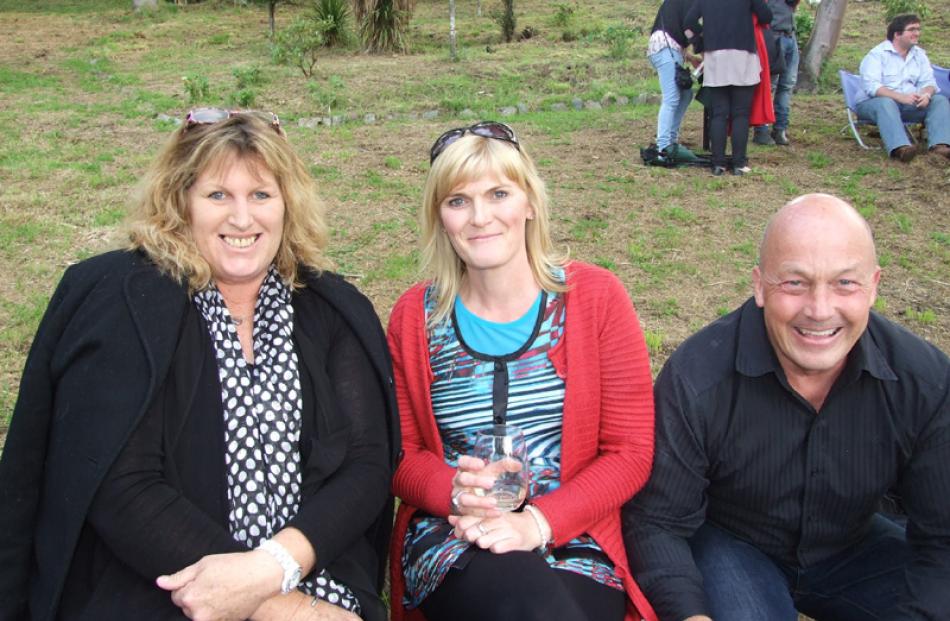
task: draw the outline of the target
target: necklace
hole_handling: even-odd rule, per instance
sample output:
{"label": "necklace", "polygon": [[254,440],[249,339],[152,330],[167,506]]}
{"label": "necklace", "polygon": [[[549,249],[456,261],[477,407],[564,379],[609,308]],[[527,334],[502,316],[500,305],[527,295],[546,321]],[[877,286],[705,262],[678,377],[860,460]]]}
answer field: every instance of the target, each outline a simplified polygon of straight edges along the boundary
{"label": "necklace", "polygon": [[231,315],[232,321],[236,326],[240,326],[251,317],[249,316],[241,316]]}

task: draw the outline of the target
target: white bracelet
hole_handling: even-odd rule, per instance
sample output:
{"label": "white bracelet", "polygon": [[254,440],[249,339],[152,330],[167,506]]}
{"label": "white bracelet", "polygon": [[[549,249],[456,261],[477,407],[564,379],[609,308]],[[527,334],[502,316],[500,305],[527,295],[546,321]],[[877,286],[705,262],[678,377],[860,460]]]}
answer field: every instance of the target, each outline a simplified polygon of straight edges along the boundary
{"label": "white bracelet", "polygon": [[538,549],[545,550],[550,543],[545,534],[539,509],[530,504],[526,504],[523,509],[527,511],[534,521],[538,530],[541,539],[541,543]]}

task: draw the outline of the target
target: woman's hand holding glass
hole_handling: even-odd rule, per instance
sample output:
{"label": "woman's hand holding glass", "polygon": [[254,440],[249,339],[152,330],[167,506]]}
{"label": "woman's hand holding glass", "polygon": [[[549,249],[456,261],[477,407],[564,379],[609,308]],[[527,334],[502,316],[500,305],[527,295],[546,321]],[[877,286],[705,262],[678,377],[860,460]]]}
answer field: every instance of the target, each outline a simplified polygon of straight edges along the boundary
{"label": "woman's hand holding glass", "polygon": [[497,466],[491,466],[481,459],[472,456],[464,455],[459,457],[457,470],[452,482],[451,503],[453,513],[464,516],[493,517],[501,516],[501,512],[496,506],[498,501],[488,494],[495,482]]}

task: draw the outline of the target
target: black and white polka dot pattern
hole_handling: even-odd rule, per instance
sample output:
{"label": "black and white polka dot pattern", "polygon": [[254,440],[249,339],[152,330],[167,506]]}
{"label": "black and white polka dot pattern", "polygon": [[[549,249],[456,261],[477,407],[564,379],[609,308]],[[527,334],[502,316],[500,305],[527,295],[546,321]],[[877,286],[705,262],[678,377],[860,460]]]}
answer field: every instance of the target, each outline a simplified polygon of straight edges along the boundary
{"label": "black and white polka dot pattern", "polygon": [[[302,396],[297,356],[293,343],[293,308],[290,302],[291,293],[272,266],[261,286],[253,319],[253,339],[254,365],[244,359],[236,326],[218,290],[214,287],[195,293],[194,300],[207,324],[216,353],[225,425],[225,462],[227,477],[230,531],[235,538],[254,548],[280,530],[298,512],[301,483],[299,443],[301,429]],[[325,569],[301,583],[299,589],[357,614],[361,611],[356,597],[345,585],[335,582]]]}

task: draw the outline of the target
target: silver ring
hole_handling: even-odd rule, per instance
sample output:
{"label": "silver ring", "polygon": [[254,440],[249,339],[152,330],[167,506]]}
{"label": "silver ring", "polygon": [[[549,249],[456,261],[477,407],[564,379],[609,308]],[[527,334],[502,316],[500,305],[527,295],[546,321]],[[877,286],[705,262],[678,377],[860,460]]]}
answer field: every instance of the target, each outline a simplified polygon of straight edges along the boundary
{"label": "silver ring", "polygon": [[478,529],[481,534],[484,535],[488,534],[489,530],[485,528],[485,526],[480,522],[477,526]]}

